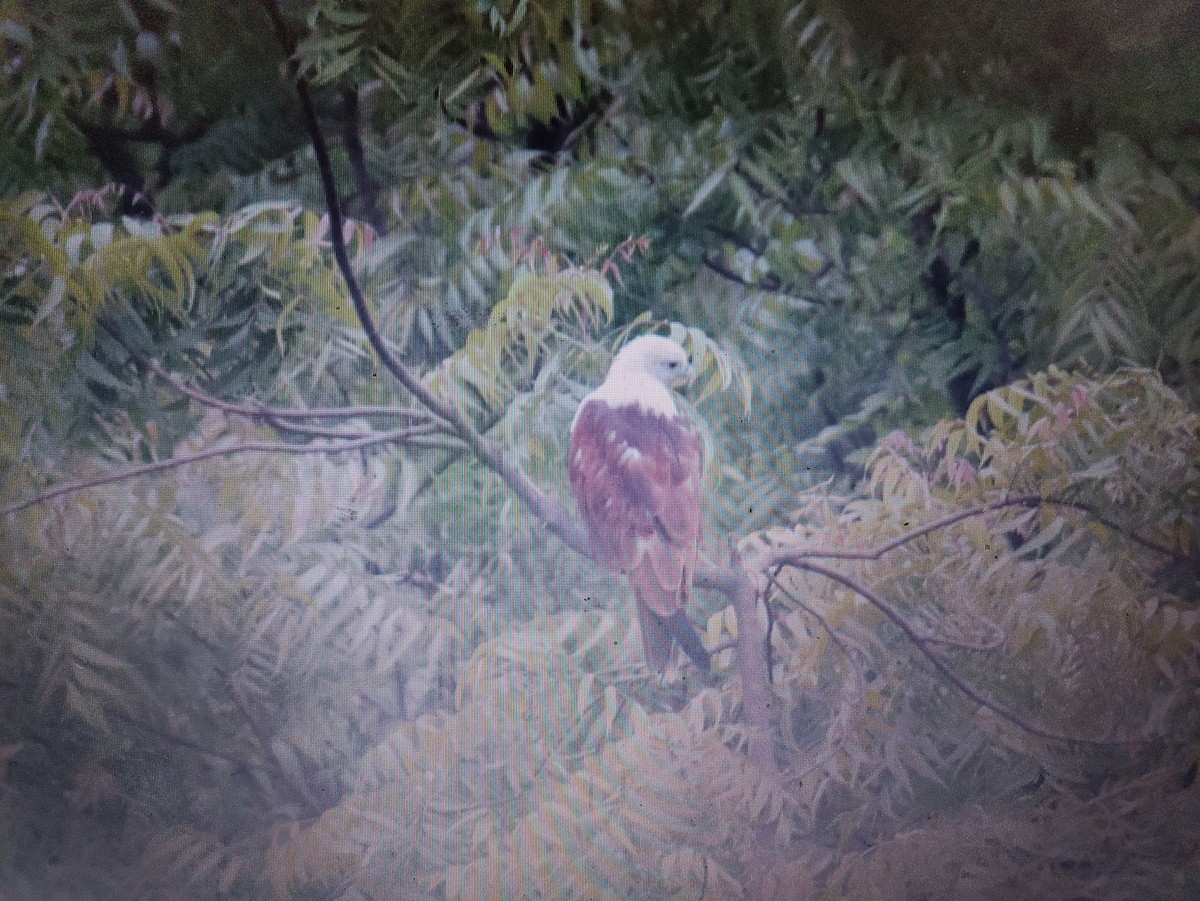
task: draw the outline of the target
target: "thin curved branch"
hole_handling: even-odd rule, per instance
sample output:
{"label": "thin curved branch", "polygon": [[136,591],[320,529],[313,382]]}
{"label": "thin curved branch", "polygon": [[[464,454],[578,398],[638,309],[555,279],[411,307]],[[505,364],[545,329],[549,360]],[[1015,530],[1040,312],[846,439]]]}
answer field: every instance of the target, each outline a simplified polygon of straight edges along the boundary
{"label": "thin curved branch", "polygon": [[239,404],[223,400],[200,389],[188,385],[170,373],[157,360],[149,360],[148,367],[178,392],[208,407],[253,419],[344,419],[377,416],[398,417],[408,417],[414,420],[429,420],[425,411],[399,406],[370,406],[318,407],[305,409],[269,407],[255,401],[247,404]]}
{"label": "thin curved branch", "polygon": [[768,573],[769,582],[780,592],[797,608],[804,612],[818,623],[832,642],[843,654],[855,675],[855,685],[858,696],[862,697],[865,693],[865,677],[846,642],[832,627],[821,613],[813,607],[800,599],[779,581],[776,574]]}
{"label": "thin curved branch", "polygon": [[354,88],[346,88],[341,91],[344,117],[342,132],[342,140],[364,213],[368,221],[379,236],[386,236],[388,232],[388,222],[379,205],[379,190],[368,168],[361,133],[362,126],[358,91]]}
{"label": "thin curved branch", "polygon": [[1004,499],[946,515],[902,534],[870,549],[815,548],[781,547],[762,554],[753,560],[752,568],[766,570],[779,564],[804,559],[878,560],[888,553],[919,538],[967,519],[984,515],[997,510],[1015,506],[1033,507],[1044,506],[1064,507],[1088,514],[1097,522],[1147,548],[1174,559],[1180,559],[1180,555],[1166,546],[1132,532],[1097,512],[1086,504],[1032,494]]}
{"label": "thin curved branch", "polygon": [[822,305],[820,300],[804,296],[798,293],[793,285],[783,283],[781,279],[773,273],[769,273],[758,281],[752,281],[744,278],[722,263],[715,259],[709,253],[703,253],[700,258],[703,265],[715,274],[728,281],[747,289],[772,294],[782,294],[818,306]]}
{"label": "thin curved branch", "polygon": [[780,561],[786,565],[823,576],[844,586],[857,594],[877,609],[896,626],[945,681],[970,700],[1027,733],[1044,739],[1063,743],[1102,746],[1147,744],[1145,740],[1083,738],[1051,732],[1028,722],[1015,713],[986,697],[954,672],[944,660],[932,650],[903,615],[877,593],[851,577],[807,560],[797,559]]}
{"label": "thin curved branch", "polygon": [[1110,518],[1105,516],[1087,504],[1057,499],[1050,499],[1045,501],[1048,505],[1059,506],[1077,510],[1090,516],[1094,521],[1140,545],[1161,555],[1169,557],[1177,561],[1182,561],[1186,559],[1184,555],[1160,543],[1142,536],[1137,533],[1122,526]]}
{"label": "thin curved branch", "polygon": [[304,121],[316,159],[330,223],[329,237],[335,260],[344,280],[358,319],[369,342],[385,367],[424,407],[448,424],[465,439],[475,430],[455,407],[438,396],[412,371],[391,353],[374,320],[353,270],[345,240],[345,220],[337,191],[332,159],[318,119],[307,79],[298,72],[294,59],[295,41],[275,0],[259,0],[270,18],[284,51],[292,60],[290,66]]}
{"label": "thin curved branch", "polygon": [[289,444],[271,441],[252,441],[212,448],[181,456],[133,467],[114,473],[66,482],[19,502],[0,508],[0,518],[66,494],[162,472],[214,458],[246,453],[335,454],[383,444],[403,442],[417,442],[427,437],[437,435],[436,427],[429,425],[418,425],[340,443]]}
{"label": "thin curved branch", "polygon": [[361,430],[350,430],[297,425],[268,416],[263,416],[263,420],[278,431],[311,438],[322,438],[338,440],[356,440],[370,436],[374,432],[365,432]]}
{"label": "thin curved branch", "polygon": [[[866,696],[866,678],[863,669],[855,659],[851,650],[845,641],[820,612],[797,597],[778,580],[776,575],[769,575],[772,584],[798,608],[818,622],[831,641],[842,653],[854,676],[854,689],[856,697],[860,700]],[[790,782],[805,779],[808,774],[821,768],[831,760],[840,752],[841,744],[830,742],[828,737],[834,728],[832,724],[826,733],[828,746],[826,750],[814,760],[809,760],[808,765],[801,769],[794,766],[782,774],[783,779]]]}
{"label": "thin curved branch", "polygon": [[1006,498],[992,503],[954,512],[938,518],[872,548],[860,550],[836,548],[781,548],[767,555],[764,559],[773,563],[787,563],[794,559],[821,559],[878,560],[888,553],[921,537],[943,529],[967,519],[981,516],[999,509],[1016,506],[1035,506],[1043,502],[1041,495],[1027,495],[1022,497]]}
{"label": "thin curved branch", "polygon": [[1005,636],[998,626],[992,623],[992,638],[986,641],[970,642],[948,637],[931,634],[924,635],[923,640],[931,644],[936,644],[961,650],[984,653],[995,650],[1003,644]]}
{"label": "thin curved branch", "polygon": [[804,202],[799,202],[784,191],[778,191],[764,184],[748,171],[743,161],[739,160],[734,166],[734,170],[761,199],[769,202],[773,201],[779,203],[789,213],[797,219],[832,215],[833,211],[823,204],[808,197]]}
{"label": "thin curved branch", "polygon": [[283,410],[281,415],[273,409],[257,404],[240,405],[229,403],[199,389],[192,388],[170,374],[156,361],[151,360],[148,367],[180,393],[208,407],[234,415],[240,415],[252,420],[265,422],[279,431],[312,438],[323,438],[339,440],[357,440],[368,437],[375,433],[358,430],[331,429],[313,426],[299,425],[286,421],[304,418],[303,411]]}
{"label": "thin curved branch", "polygon": [[105,709],[105,713],[135,728],[155,736],[169,743],[192,751],[203,756],[223,760],[235,766],[265,770],[265,765],[248,761],[233,753],[205,746],[188,738],[152,724],[145,718],[133,716],[117,709]]}

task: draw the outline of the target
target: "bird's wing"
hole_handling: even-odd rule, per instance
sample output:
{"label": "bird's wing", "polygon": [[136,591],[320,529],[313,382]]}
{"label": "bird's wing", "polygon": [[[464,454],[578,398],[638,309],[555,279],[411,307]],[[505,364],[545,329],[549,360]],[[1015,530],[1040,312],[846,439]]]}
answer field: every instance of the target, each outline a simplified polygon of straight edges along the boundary
{"label": "bird's wing", "polygon": [[[611,407],[601,401],[585,401],[573,427],[570,455],[570,481],[597,558],[626,575],[636,595],[648,660],[653,663],[669,653],[671,638],[666,621],[687,605],[702,524],[702,454],[699,440],[685,417],[668,418],[644,413],[636,407]],[[647,613],[658,620],[648,622]]]}

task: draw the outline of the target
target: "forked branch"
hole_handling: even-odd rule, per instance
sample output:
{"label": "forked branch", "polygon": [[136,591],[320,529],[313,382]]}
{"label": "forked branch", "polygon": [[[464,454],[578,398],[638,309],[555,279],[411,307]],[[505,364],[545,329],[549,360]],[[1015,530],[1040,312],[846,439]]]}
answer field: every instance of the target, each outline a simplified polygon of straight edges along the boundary
{"label": "forked branch", "polygon": [[295,41],[275,0],[259,0],[270,19],[287,56],[293,59],[292,74],[305,124],[316,158],[330,225],[331,248],[363,331],[382,364],[419,403],[446,425],[450,433],[465,444],[482,464],[498,474],[544,524],[566,544],[578,552],[591,557],[585,534],[568,513],[528,477],[491,441],[481,434],[453,403],[439,396],[412,370],[393,354],[383,339],[352,268],[344,236],[345,221],[337,191],[331,156],[317,117],[308,82],[294,65]]}
{"label": "forked branch", "polygon": [[849,576],[799,557],[792,560],[780,561],[785,565],[822,576],[840,584],[857,594],[877,609],[892,622],[944,680],[967,698],[1025,732],[1050,741],[1072,744],[1085,744],[1101,746],[1145,744],[1144,740],[1092,739],[1051,732],[1034,725],[1003,706],[989,699],[959,676],[929,645],[898,610],[876,592]]}
{"label": "forked branch", "polygon": [[947,514],[871,548],[863,549],[782,546],[763,553],[753,560],[752,569],[766,570],[782,564],[789,564],[800,559],[878,560],[887,554],[917,539],[965,520],[981,516],[1001,509],[1018,506],[1029,507],[1057,507],[1075,510],[1086,514],[1098,523],[1155,552],[1176,559],[1182,559],[1180,554],[1165,545],[1131,531],[1103,515],[1087,504],[1039,495],[1024,495],[1004,498],[990,503]]}

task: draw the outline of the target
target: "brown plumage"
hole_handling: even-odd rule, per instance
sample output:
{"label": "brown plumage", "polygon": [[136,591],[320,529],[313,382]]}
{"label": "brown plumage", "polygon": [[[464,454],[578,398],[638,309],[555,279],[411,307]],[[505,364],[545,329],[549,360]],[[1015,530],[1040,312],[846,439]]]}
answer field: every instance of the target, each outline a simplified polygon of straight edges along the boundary
{"label": "brown plumage", "polygon": [[701,669],[707,671],[710,659],[686,614],[702,526],[702,453],[699,440],[689,420],[677,412],[669,386],[689,376],[691,369],[682,348],[670,340],[651,335],[631,342],[618,355],[604,384],[583,400],[572,427],[570,454],[570,482],[597,560],[625,575],[634,593],[647,663],[660,671],[668,665],[675,641]]}

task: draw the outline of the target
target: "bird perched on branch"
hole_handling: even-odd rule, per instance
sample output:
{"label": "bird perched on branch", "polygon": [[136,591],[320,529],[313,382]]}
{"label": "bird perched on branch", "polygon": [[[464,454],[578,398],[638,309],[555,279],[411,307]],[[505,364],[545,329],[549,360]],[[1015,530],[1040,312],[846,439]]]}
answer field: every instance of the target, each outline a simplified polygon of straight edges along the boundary
{"label": "bird perched on branch", "polygon": [[572,424],[569,463],[570,482],[597,561],[624,574],[634,592],[646,662],[661,673],[671,661],[676,643],[704,673],[709,670],[710,658],[686,613],[702,527],[702,453],[699,438],[690,420],[678,410],[671,388],[690,382],[695,373],[682,346],[662,336],[642,336],[628,343],[615,357],[604,383],[584,398]]}

